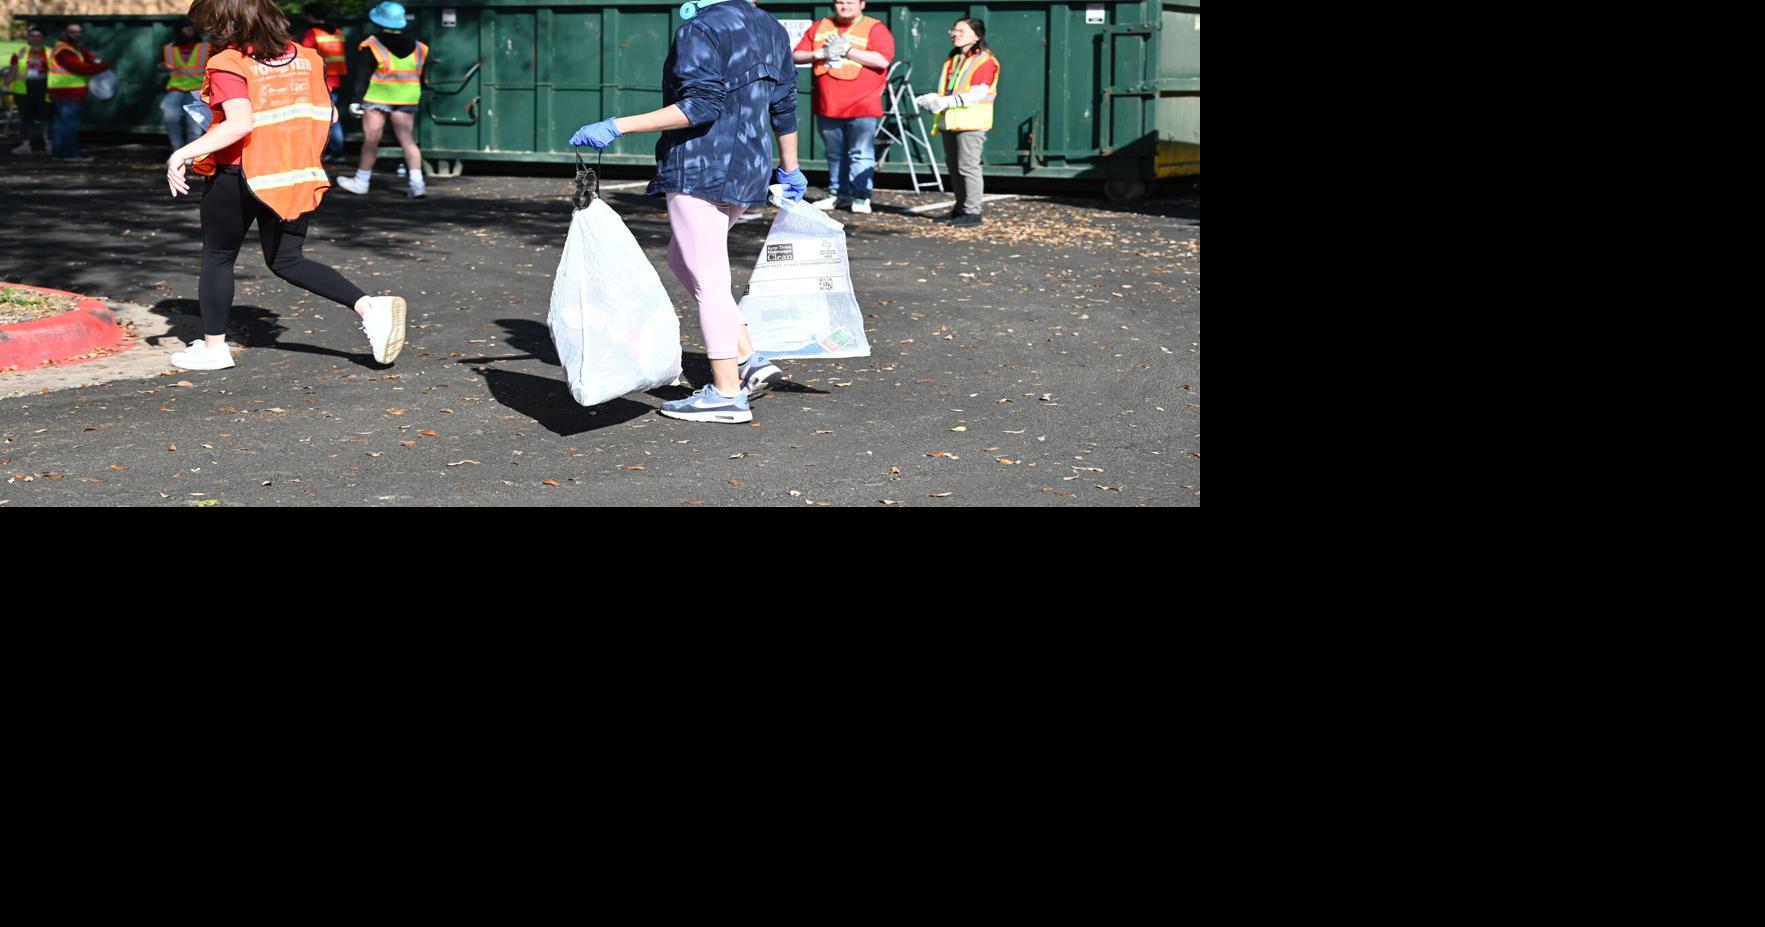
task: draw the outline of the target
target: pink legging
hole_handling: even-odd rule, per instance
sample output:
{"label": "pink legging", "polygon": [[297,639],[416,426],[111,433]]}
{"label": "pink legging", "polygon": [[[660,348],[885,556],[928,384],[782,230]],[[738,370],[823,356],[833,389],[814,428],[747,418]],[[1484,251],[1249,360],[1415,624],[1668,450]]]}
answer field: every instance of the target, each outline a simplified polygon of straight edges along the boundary
{"label": "pink legging", "polygon": [[727,247],[728,233],[744,212],[744,207],[715,203],[686,194],[668,193],[666,197],[673,236],[668,249],[668,263],[677,277],[698,302],[701,328],[704,335],[709,360],[737,359],[739,328],[746,323],[731,293],[732,280]]}

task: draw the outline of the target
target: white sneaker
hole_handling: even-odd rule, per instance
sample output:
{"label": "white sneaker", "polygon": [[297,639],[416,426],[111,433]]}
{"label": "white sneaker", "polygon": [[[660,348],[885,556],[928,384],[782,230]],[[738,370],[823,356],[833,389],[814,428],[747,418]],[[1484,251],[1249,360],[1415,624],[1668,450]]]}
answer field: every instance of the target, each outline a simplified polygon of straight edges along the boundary
{"label": "white sneaker", "polygon": [[414,184],[409,187],[409,196],[412,198],[422,198],[426,196],[426,185],[416,185]]}
{"label": "white sneaker", "polygon": [[231,351],[224,348],[218,349],[208,349],[205,340],[200,339],[181,352],[173,354],[170,359],[175,366],[188,370],[220,370],[234,367],[235,363]]}
{"label": "white sneaker", "polygon": [[375,360],[381,363],[390,364],[396,359],[404,346],[406,330],[406,301],[401,297],[378,297],[370,297],[370,308],[362,323],[362,327],[370,342]]}
{"label": "white sneaker", "polygon": [[860,199],[854,198],[851,202],[850,208],[853,213],[864,214],[868,214],[873,213],[869,198]]}
{"label": "white sneaker", "polygon": [[811,202],[810,205],[820,210],[830,212],[834,210],[836,206],[841,204],[840,198],[836,195],[830,195],[821,199]]}
{"label": "white sneaker", "polygon": [[31,143],[28,141],[11,150],[11,154],[15,156],[28,156],[32,154]]}
{"label": "white sneaker", "polygon": [[369,191],[369,184],[360,181],[352,175],[339,175],[336,179],[336,185],[356,195],[367,195]]}

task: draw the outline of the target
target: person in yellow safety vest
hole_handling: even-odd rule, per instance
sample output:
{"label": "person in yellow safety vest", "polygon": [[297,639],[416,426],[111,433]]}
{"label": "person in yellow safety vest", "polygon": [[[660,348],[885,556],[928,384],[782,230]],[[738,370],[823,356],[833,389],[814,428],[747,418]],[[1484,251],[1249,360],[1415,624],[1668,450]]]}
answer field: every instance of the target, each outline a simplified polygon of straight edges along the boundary
{"label": "person in yellow safety vest", "polygon": [[233,299],[235,263],[251,225],[256,224],[265,262],[279,279],[356,311],[376,362],[393,363],[404,345],[407,305],[401,296],[370,296],[332,268],[304,256],[312,217],[331,185],[320,159],[329,124],[337,117],[323,78],[323,62],[315,51],[295,44],[286,17],[272,0],[195,0],[188,15],[213,38],[217,51],[209,63],[202,96],[216,119],[204,135],[172,154],[165,164],[168,187],[174,197],[191,192],[186,162],[210,165],[200,204],[202,252],[199,299],[204,338],[169,358],[174,365],[187,370],[220,370],[236,366],[225,335]]}
{"label": "person in yellow safety vest", "polygon": [[40,137],[45,149],[49,149],[50,110],[48,97],[49,53],[45,46],[45,33],[42,27],[32,24],[27,29],[27,46],[12,55],[9,68],[13,73],[11,92],[19,107],[22,119],[23,143],[12,151],[13,155],[24,156],[32,154],[33,143]]}
{"label": "person in yellow safety vest", "polygon": [[[325,63],[325,79],[334,105],[338,104],[343,81],[348,71],[345,35],[342,28],[330,22],[331,10],[323,3],[311,3],[302,8],[302,14],[308,21],[309,27],[301,40],[302,45],[316,50]],[[345,141],[342,122],[333,122],[324,157],[325,162],[343,162]]]}
{"label": "person in yellow safety vest", "polygon": [[403,151],[412,197],[424,197],[426,189],[421,151],[413,134],[422,92],[422,74],[428,58],[429,46],[402,32],[408,22],[403,4],[389,1],[380,3],[369,14],[369,19],[382,28],[360,43],[352,72],[356,73],[350,111],[362,116],[363,142],[356,176],[338,176],[337,185],[357,195],[367,195],[378,154],[377,149],[387,123],[391,123],[395,135]]}
{"label": "person in yellow safety vest", "polygon": [[820,20],[792,50],[795,64],[813,64],[814,111],[829,169],[829,196],[810,204],[827,211],[846,205],[855,213],[870,213],[876,156],[874,140],[883,115],[882,97],[895,48],[894,36],[879,20],[863,15],[866,0],[833,0],[834,16]]}
{"label": "person in yellow safety vest", "polygon": [[982,155],[986,136],[993,124],[993,106],[996,99],[1000,67],[985,40],[985,23],[977,18],[963,18],[950,31],[953,49],[944,65],[937,91],[914,98],[917,105],[935,113],[934,131],[943,133],[946,162],[958,201],[947,219],[957,226],[981,225],[984,190]]}
{"label": "person in yellow safety vest", "polygon": [[110,65],[82,46],[83,26],[77,22],[69,22],[64,27],[62,38],[51,53],[47,86],[54,113],[54,157],[59,161],[82,162],[93,160],[82,154],[79,135],[81,112],[86,97],[89,78],[110,69]]}
{"label": "person in yellow safety vest", "polygon": [[176,24],[173,42],[164,45],[158,69],[169,74],[161,102],[162,119],[173,151],[202,134],[202,128],[184,108],[199,101],[210,52],[208,44],[202,40],[194,25],[186,19]]}

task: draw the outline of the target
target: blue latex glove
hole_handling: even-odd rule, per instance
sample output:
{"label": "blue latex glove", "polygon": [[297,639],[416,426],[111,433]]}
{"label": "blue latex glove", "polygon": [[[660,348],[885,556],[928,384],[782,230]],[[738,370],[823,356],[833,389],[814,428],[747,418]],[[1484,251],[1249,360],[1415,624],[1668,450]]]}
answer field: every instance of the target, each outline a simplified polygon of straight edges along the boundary
{"label": "blue latex glove", "polygon": [[781,168],[775,172],[776,180],[785,187],[784,200],[788,202],[800,202],[806,193],[808,186],[806,178],[799,169],[786,172]]}
{"label": "blue latex glove", "polygon": [[583,126],[570,138],[571,146],[588,146],[598,150],[604,149],[623,134],[617,127],[614,118],[609,118],[597,123]]}

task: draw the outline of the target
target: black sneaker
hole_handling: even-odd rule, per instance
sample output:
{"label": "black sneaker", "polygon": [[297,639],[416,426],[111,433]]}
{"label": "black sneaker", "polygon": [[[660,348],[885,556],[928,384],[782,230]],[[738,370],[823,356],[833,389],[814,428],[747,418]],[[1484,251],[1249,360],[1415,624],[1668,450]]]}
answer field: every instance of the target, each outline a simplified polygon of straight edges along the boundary
{"label": "black sneaker", "polygon": [[983,224],[983,219],[981,215],[973,214],[967,214],[958,216],[951,220],[951,224],[956,227],[975,227]]}

